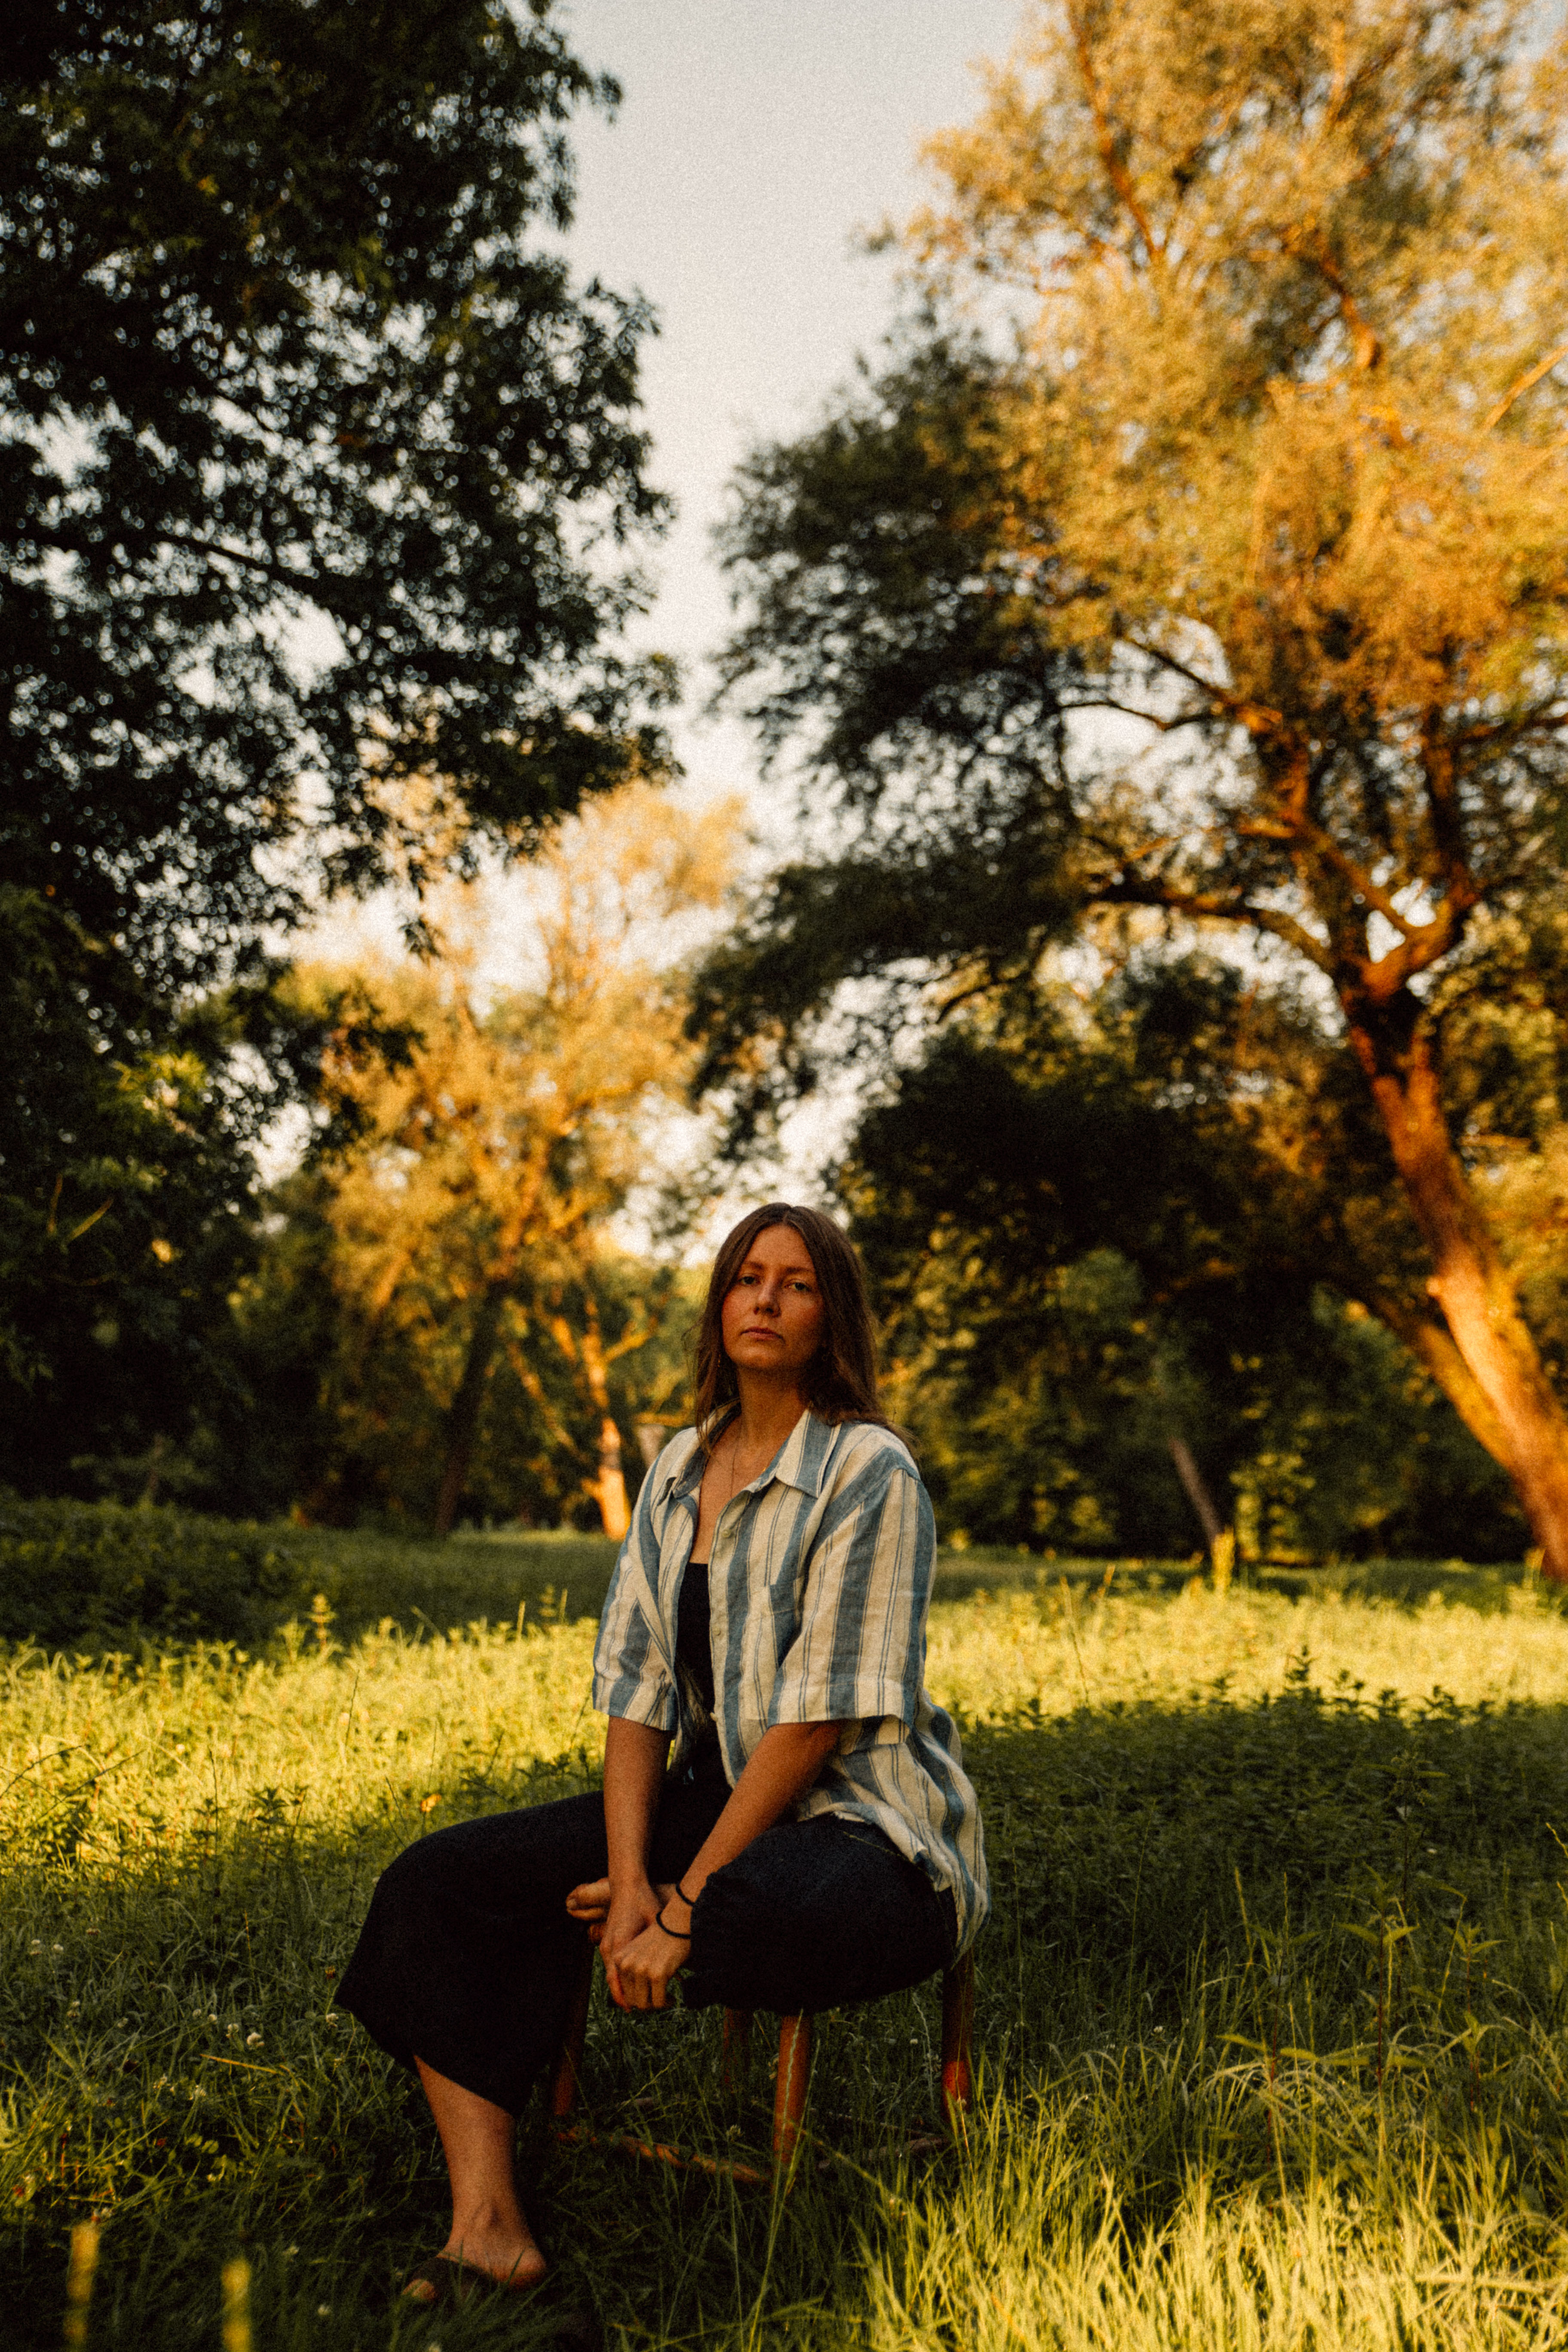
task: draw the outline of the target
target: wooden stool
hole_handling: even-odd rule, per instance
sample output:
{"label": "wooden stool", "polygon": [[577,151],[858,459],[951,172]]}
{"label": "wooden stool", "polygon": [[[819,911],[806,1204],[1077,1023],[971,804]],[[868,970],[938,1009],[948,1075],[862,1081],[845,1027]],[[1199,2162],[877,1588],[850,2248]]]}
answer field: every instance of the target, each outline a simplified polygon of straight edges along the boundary
{"label": "wooden stool", "polygon": [[[808,2013],[781,2017],[772,2139],[772,2173],[742,2164],[688,2153],[628,2135],[599,2136],[569,2121],[579,2090],[595,1952],[589,1944],[573,1994],[561,2057],[551,2090],[549,2112],[557,2137],[563,2140],[612,2147],[642,2159],[700,2170],[745,2185],[766,2185],[772,2177],[788,2175],[803,2130],[813,2039],[813,2017]],[[973,1955],[966,1955],[942,1975],[942,2099],[944,2120],[957,2137],[973,2096],[972,2053],[974,1980]],[[721,2077],[725,2089],[732,2088],[744,2063],[752,2012],[725,2009]]]}

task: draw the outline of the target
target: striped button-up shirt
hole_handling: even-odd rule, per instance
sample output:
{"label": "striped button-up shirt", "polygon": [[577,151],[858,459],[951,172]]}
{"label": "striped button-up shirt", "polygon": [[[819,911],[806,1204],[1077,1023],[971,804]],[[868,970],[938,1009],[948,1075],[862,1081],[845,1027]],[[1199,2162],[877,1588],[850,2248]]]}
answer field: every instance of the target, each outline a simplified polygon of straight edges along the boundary
{"label": "striped button-up shirt", "polygon": [[[828,1813],[871,1821],[954,1902],[961,1951],[973,1941],[989,1908],[981,1823],[955,1725],[924,1691],[925,1636],[936,1552],[931,1505],[907,1449],[891,1431],[864,1422],[830,1425],[807,1411],[769,1465],[724,1506],[712,1538],[709,1570],[717,1739],[732,1786],[766,1729],[776,1724],[842,1721],[839,1744],[793,1811],[796,1820]],[[703,1460],[695,1430],[687,1429],[667,1445],[646,1479],[605,1603],[595,1656],[594,1704],[603,1711],[676,1736],[676,1765],[708,1728],[707,1712],[675,1662],[679,1599],[696,1530]]]}

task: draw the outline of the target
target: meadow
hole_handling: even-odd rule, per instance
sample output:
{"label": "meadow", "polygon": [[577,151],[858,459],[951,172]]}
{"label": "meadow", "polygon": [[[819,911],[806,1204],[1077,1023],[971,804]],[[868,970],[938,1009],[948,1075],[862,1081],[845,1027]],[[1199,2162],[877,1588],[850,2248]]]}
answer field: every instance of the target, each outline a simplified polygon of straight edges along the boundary
{"label": "meadow", "polygon": [[[224,2341],[223,2270],[243,2258],[255,2352],[545,2344],[559,2304],[594,2302],[613,2347],[1501,2347],[1568,2343],[1568,1620],[1531,1579],[1411,1565],[1215,1593],[1184,1570],[947,1559],[931,1622],[930,1683],[960,1717],[984,1805],[996,1908],[979,1951],[979,2096],[964,2147],[936,2138],[936,1987],[820,2022],[805,2159],[782,2199],[551,2144],[537,2109],[522,2124],[522,2169],[556,2280],[526,2306],[447,2317],[396,2307],[395,2277],[444,2228],[438,2155],[407,2084],[332,2001],[375,1873],[405,1841],[466,1815],[591,1786],[603,1735],[584,1697],[606,1550],[586,1540],[416,1548],[342,1538],[314,1552],[324,1599],[253,1643],[9,1647],[0,1666],[0,2216],[5,2343],[61,2344],[71,2225],[99,2216],[100,2254],[81,2343],[179,2352]],[[585,2073],[595,2118],[719,2152],[766,2142],[766,2068],[732,2098],[716,2088],[716,2019],[625,2020],[595,1998]]]}

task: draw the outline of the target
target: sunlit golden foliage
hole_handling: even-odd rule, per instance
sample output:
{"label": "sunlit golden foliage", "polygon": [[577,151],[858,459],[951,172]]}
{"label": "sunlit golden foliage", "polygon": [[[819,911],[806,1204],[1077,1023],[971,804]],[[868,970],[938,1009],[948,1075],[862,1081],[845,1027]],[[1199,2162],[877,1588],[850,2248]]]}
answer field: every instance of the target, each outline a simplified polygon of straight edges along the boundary
{"label": "sunlit golden foliage", "polygon": [[1219,707],[1261,724],[1270,710],[1295,725],[1312,703],[1355,706],[1393,740],[1433,702],[1498,698],[1504,712],[1549,702],[1563,656],[1564,388],[1553,374],[1568,315],[1568,203],[1560,139],[1563,53],[1531,45],[1526,5],[1121,5],[1065,0],[1034,11],[1012,64],[989,73],[980,120],[930,142],[947,195],[913,226],[914,253],[950,295],[975,270],[1011,292],[1032,361],[1013,413],[1024,484],[1011,542],[1057,632],[1108,654],[1114,637],[1155,648]]}
{"label": "sunlit golden foliage", "polygon": [[658,1316],[635,1307],[613,1330],[603,1328],[595,1272],[609,1251],[605,1227],[637,1186],[658,1175],[651,1123],[681,1104],[693,1051],[685,1037],[684,928],[713,915],[731,879],[737,814],[730,803],[693,816],[652,786],[638,785],[591,805],[563,826],[503,902],[494,888],[453,889],[435,908],[441,951],[425,961],[366,962],[352,972],[305,973],[302,986],[369,1001],[383,1034],[347,1031],[327,1062],[326,1093],[353,1129],[325,1185],[331,1277],[343,1320],[333,1400],[342,1446],[378,1449],[391,1429],[396,1452],[421,1454],[437,1525],[449,1526],[462,1498],[493,1363],[511,1355],[550,1447],[573,1450],[539,1374],[542,1346],[581,1390],[600,1456],[586,1474],[612,1535],[624,1531],[626,1503],[606,1380],[611,1364],[654,1336]]}

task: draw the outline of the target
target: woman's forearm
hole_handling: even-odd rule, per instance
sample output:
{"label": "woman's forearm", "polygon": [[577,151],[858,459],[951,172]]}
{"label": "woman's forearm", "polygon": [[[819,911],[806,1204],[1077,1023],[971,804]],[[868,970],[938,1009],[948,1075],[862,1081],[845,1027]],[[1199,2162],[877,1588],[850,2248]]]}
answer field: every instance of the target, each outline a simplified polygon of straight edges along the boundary
{"label": "woman's forearm", "polygon": [[625,1718],[611,1717],[607,1726],[604,1780],[604,1799],[608,1853],[608,1875],[612,1887],[630,1887],[646,1883],[647,1859],[669,1744],[670,1735]]}
{"label": "woman's forearm", "polygon": [[[595,1906],[609,1896],[601,1943],[611,1996],[621,2006],[661,2008],[689,1945],[690,1907],[711,1873],[731,1861],[774,1822],[816,1779],[843,1728],[838,1723],[775,1726],[763,1734],[710,1833],[682,1876],[679,1891],[647,1888],[646,1882],[647,1843],[663,1765],[664,1743],[656,1751],[640,1727],[612,1718],[605,1771],[606,1823],[612,1824],[609,1881],[604,1889],[584,1886],[568,1898],[569,1912],[592,1919]],[[666,1899],[657,1915],[651,1907],[662,1891]]]}
{"label": "woman's forearm", "polygon": [[[843,1727],[838,1722],[777,1725],[767,1729],[747,1762],[717,1822],[681,1879],[680,1885],[694,1904],[709,1876],[742,1853],[752,1842],[776,1822],[817,1778]],[[666,1912],[673,1927],[686,1925],[686,1905],[677,1897]]]}

